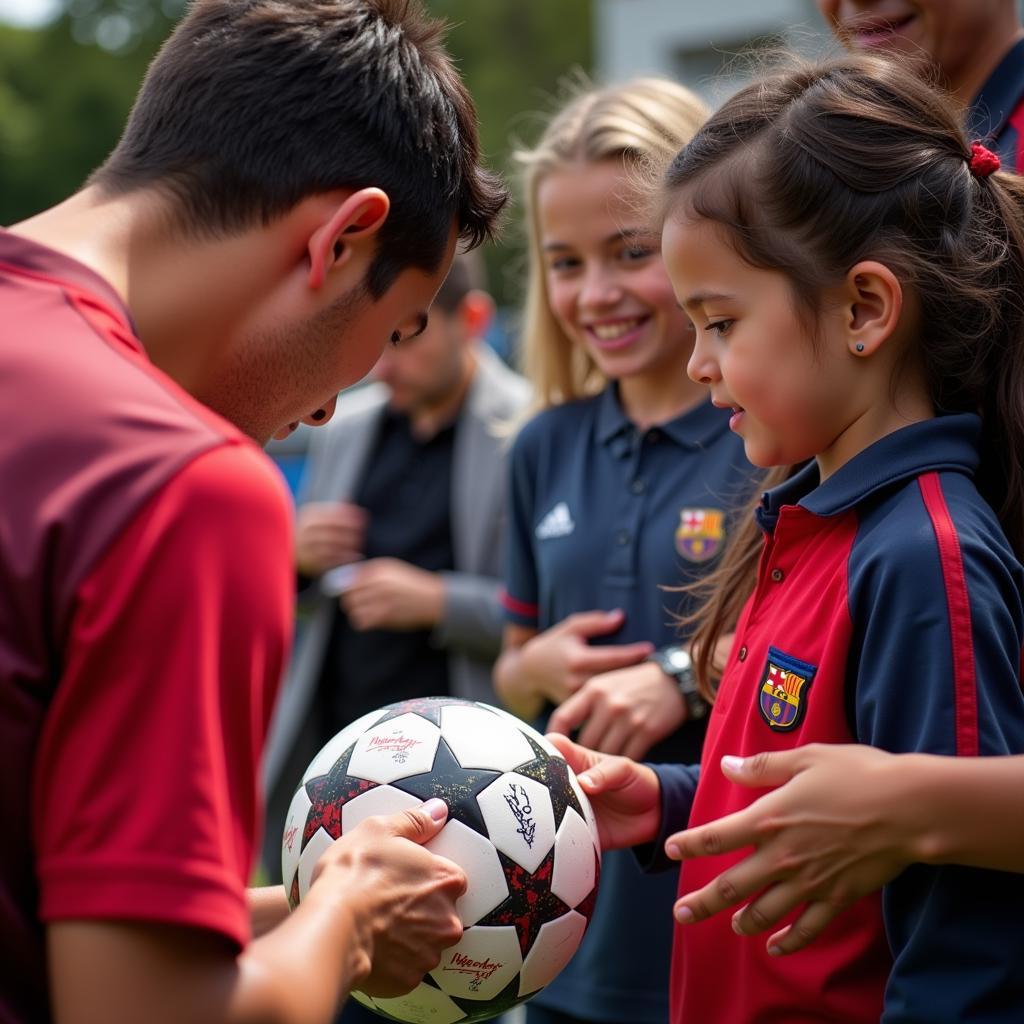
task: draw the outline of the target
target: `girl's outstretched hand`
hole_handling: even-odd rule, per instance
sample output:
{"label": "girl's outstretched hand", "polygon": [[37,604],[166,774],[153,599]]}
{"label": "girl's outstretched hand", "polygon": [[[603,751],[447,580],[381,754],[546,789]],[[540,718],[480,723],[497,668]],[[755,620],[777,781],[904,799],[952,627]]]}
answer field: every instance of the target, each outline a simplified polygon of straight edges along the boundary
{"label": "girl's outstretched hand", "polygon": [[552,733],[546,737],[563,755],[577,776],[581,787],[590,801],[596,816],[602,849],[607,850],[629,847],[653,841],[657,836],[661,819],[660,785],[656,774],[651,768],[625,757],[604,754],[576,744],[563,735]]}
{"label": "girl's outstretched hand", "polygon": [[793,910],[802,908],[796,920],[767,939],[768,952],[777,955],[795,952],[812,942],[836,915],[860,897],[881,887],[916,858],[913,851],[917,833],[912,811],[913,797],[901,787],[902,766],[895,756],[868,746],[814,744],[788,751],[722,759],[722,771],[731,781],[754,788],[779,787],[742,811],[667,838],[667,856],[682,860],[755,846],[755,851],[704,887],[676,901],[676,918],[683,924],[703,920],[759,893],[758,897],[733,915],[733,930],[748,935],[770,929]]}

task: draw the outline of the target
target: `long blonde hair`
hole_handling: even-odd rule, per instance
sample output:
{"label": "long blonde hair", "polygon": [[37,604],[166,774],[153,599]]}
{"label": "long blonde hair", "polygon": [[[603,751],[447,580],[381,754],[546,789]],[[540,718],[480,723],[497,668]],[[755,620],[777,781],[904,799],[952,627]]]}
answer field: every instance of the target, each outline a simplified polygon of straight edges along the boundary
{"label": "long blonde hair", "polygon": [[523,320],[523,370],[535,387],[535,410],[598,392],[607,382],[588,354],[567,337],[550,309],[538,220],[537,195],[540,184],[551,172],[579,162],[593,163],[622,158],[625,172],[634,177],[638,185],[659,183],[664,170],[709,115],[702,101],[687,89],[667,79],[648,77],[609,87],[579,92],[550,119],[534,148],[517,150],[514,157],[521,168],[528,241],[528,278]]}

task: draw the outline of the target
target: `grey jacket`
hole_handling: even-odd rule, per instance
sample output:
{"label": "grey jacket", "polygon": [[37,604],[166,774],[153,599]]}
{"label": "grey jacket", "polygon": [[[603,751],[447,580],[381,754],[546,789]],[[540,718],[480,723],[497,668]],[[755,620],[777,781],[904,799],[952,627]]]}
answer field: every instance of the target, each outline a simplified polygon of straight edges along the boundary
{"label": "grey jacket", "polygon": [[[477,354],[478,364],[458,421],[453,459],[451,507],[455,571],[444,573],[446,599],[443,618],[434,631],[433,642],[448,651],[450,679],[453,695],[494,702],[490,671],[500,648],[502,625],[501,598],[507,487],[505,458],[510,423],[522,413],[529,399],[529,385],[481,344]],[[270,840],[304,769],[315,753],[310,711],[329,641],[334,599],[323,597],[317,586],[311,586],[303,608],[305,622],[297,636],[295,650],[275,709],[264,757],[264,780],[268,797],[268,846],[280,837]],[[348,501],[355,493],[387,402],[387,389],[381,385],[370,385],[342,397],[330,425],[313,431],[302,501]]]}

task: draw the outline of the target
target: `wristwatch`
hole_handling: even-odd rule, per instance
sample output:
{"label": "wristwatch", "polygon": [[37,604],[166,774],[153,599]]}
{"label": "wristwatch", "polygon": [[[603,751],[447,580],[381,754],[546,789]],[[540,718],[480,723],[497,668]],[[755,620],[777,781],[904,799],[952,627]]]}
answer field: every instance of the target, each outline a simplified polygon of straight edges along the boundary
{"label": "wristwatch", "polygon": [[691,657],[687,649],[681,646],[668,646],[656,650],[648,656],[647,660],[656,663],[664,674],[674,680],[686,703],[689,719],[701,719],[707,715],[710,707],[708,703],[699,692]]}

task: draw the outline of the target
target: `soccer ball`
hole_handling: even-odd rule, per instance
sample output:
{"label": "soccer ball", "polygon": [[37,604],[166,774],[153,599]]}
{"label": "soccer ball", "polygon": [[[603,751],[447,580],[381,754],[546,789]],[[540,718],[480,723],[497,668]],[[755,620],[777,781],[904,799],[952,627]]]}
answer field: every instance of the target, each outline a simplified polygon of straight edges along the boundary
{"label": "soccer ball", "polygon": [[562,755],[537,732],[509,714],[485,704],[452,698],[424,698],[393,704],[360,718],[332,738],[310,764],[290,804],[282,845],[283,877],[292,908],[307,894],[314,865],[330,843],[367,817],[418,807],[424,800],[439,796],[450,808],[446,825],[426,848],[457,863],[466,873],[469,887],[456,906],[465,930],[459,943],[444,951],[440,964],[408,995],[387,999],[352,993],[359,1002],[393,1021],[450,1024],[484,1021],[535,995],[561,971],[579,946],[593,911],[600,869],[599,839],[593,811]]}

